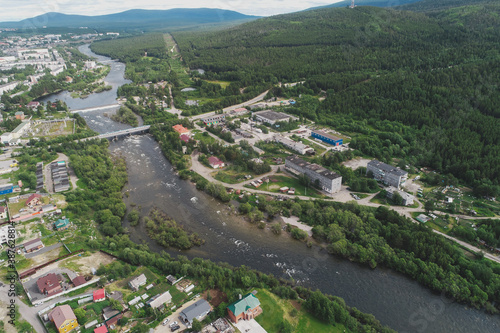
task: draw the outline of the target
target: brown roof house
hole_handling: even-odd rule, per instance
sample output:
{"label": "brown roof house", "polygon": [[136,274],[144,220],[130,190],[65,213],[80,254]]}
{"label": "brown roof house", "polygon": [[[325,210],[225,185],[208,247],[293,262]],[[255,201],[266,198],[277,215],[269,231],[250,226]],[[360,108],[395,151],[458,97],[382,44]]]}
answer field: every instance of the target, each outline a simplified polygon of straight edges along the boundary
{"label": "brown roof house", "polygon": [[39,237],[23,244],[24,248],[26,253],[30,253],[38,250],[44,247],[44,245]]}
{"label": "brown roof house", "polygon": [[48,316],[50,320],[54,323],[59,333],[65,333],[70,331],[79,326],[75,315],[73,311],[70,306],[66,304],[66,305],[57,306],[50,312]]}
{"label": "brown roof house", "polygon": [[48,296],[51,296],[60,292],[62,292],[62,288],[59,282],[57,275],[53,273],[51,273],[39,278],[37,281],[37,285],[40,292],[41,293]]}
{"label": "brown roof house", "polygon": [[37,193],[33,194],[29,197],[28,198],[26,202],[26,206],[33,207],[33,206],[37,206],[42,204],[42,196],[39,194],[35,194]]}

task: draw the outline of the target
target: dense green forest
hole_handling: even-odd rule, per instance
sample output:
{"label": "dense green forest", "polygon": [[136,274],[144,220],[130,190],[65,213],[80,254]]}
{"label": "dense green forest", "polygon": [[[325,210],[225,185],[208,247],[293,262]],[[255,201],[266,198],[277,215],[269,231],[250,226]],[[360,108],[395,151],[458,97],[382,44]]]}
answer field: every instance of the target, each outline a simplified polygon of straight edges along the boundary
{"label": "dense green forest", "polygon": [[493,195],[500,180],[500,125],[499,72],[491,69],[500,68],[500,56],[498,45],[500,38],[500,4],[487,2],[468,7],[447,9],[430,14],[369,7],[326,9],[269,17],[218,32],[195,33],[183,32],[173,33],[185,61],[190,68],[202,68],[206,71],[203,79],[235,81],[246,87],[265,82],[273,83],[306,80],[304,84],[289,89],[275,88],[269,96],[318,95],[322,89],[327,99],[321,103],[303,103],[287,110],[342,131],[354,134],[351,146],[385,161],[397,156],[414,165],[428,166],[446,174],[451,174],[474,186],[489,184]]}
{"label": "dense green forest", "polygon": [[124,62],[134,61],[144,56],[146,51],[148,56],[159,58],[166,58],[166,47],[163,39],[163,35],[159,33],[152,33],[142,36],[132,37],[98,41],[91,44],[91,49],[96,53],[105,55]]}

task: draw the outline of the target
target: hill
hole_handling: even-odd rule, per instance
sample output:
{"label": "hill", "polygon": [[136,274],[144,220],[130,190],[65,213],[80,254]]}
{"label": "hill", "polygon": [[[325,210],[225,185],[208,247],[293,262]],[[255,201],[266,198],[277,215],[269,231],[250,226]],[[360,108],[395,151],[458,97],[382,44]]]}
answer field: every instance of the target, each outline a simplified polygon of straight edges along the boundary
{"label": "hill", "polygon": [[490,69],[500,67],[500,53],[498,49],[500,4],[484,4],[443,10],[429,14],[373,7],[333,8],[282,15],[261,19],[219,32],[201,33],[174,33],[188,67],[205,69],[207,79],[235,81],[242,87],[250,87],[257,82],[292,82],[306,80],[305,85],[294,90],[275,89],[274,94],[302,94],[317,95],[322,90],[327,92],[325,101],[321,103],[305,103],[289,111],[346,132],[356,134],[350,145],[385,161],[398,157],[408,164],[431,167],[449,176],[447,183],[456,177],[476,187],[484,185],[494,192],[500,181],[500,125],[499,72]]}
{"label": "hill", "polygon": [[[418,2],[423,0],[403,0],[399,1],[375,0],[355,0],[355,6],[363,6],[386,7],[393,7]],[[314,7],[307,9],[308,10],[312,10],[328,8],[334,8],[349,7],[351,4],[351,0],[345,0],[338,2],[327,5]]]}
{"label": "hill", "polygon": [[0,27],[5,28],[13,28],[30,29],[46,27],[49,28],[59,27],[76,28],[84,26],[89,28],[106,29],[167,29],[187,27],[203,24],[223,24],[235,21],[255,19],[259,17],[246,15],[233,11],[227,10],[203,8],[197,9],[180,9],[158,10],[149,10],[135,9],[113,14],[93,16],[73,15],[51,12],[17,22],[4,22],[0,23]]}
{"label": "hill", "polygon": [[459,7],[468,6],[489,4],[493,4],[497,2],[493,0],[438,0],[440,1],[432,0],[420,0],[420,1],[408,3],[401,3],[395,8],[403,10],[407,10],[425,12],[441,11],[441,10]]}

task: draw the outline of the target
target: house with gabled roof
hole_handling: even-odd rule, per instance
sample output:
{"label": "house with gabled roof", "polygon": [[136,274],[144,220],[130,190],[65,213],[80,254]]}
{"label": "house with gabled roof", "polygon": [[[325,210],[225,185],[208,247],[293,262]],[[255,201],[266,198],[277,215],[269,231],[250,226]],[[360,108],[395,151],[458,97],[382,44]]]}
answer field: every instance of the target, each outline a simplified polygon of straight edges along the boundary
{"label": "house with gabled roof", "polygon": [[48,315],[49,319],[54,323],[59,333],[66,333],[78,327],[79,326],[75,315],[73,311],[69,305],[65,304],[60,306],[55,307]]}
{"label": "house with gabled roof", "polygon": [[263,312],[260,306],[260,302],[257,297],[250,293],[245,296],[242,299],[240,294],[240,299],[234,302],[227,307],[228,314],[231,320],[236,324],[240,319],[247,320],[253,319],[257,316]]}

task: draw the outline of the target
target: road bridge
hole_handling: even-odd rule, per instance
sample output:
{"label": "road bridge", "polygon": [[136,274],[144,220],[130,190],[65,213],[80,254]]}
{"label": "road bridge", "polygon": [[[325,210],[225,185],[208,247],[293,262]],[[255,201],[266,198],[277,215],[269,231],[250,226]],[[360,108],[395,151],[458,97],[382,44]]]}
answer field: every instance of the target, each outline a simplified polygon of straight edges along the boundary
{"label": "road bridge", "polygon": [[103,110],[108,109],[117,108],[121,106],[121,104],[117,103],[113,103],[115,104],[101,105],[103,106],[92,107],[81,109],[71,110],[70,113],[77,113],[93,111],[98,110]]}
{"label": "road bridge", "polygon": [[138,134],[143,134],[147,132],[149,132],[150,126],[151,125],[143,125],[145,126],[140,126],[138,127],[121,130],[107,133],[101,134],[97,136],[89,137],[82,139],[76,141],[85,141],[95,139],[117,139],[121,137],[133,135]]}

